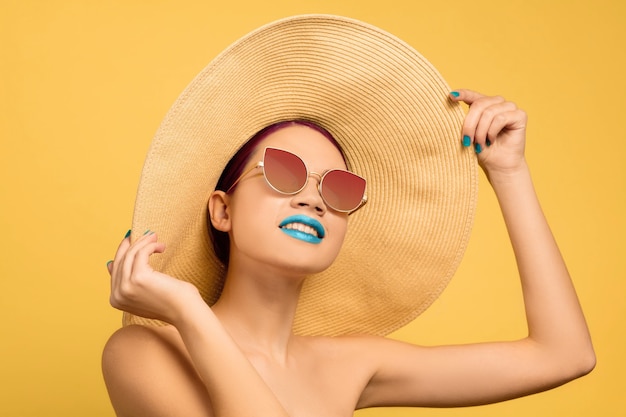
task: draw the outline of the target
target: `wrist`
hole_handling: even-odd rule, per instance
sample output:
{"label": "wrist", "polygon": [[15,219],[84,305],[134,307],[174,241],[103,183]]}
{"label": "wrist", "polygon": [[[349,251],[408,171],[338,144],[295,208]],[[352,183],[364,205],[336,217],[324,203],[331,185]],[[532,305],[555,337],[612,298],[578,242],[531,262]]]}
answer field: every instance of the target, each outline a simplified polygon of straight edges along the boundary
{"label": "wrist", "polygon": [[485,173],[491,185],[495,189],[503,186],[506,187],[516,184],[521,180],[525,180],[530,177],[529,168],[525,159],[521,159],[517,165],[504,168],[501,168],[485,170]]}
{"label": "wrist", "polygon": [[168,322],[178,329],[195,316],[202,307],[206,307],[206,303],[202,298],[197,288],[189,282],[181,281],[176,301],[171,310],[171,316]]}

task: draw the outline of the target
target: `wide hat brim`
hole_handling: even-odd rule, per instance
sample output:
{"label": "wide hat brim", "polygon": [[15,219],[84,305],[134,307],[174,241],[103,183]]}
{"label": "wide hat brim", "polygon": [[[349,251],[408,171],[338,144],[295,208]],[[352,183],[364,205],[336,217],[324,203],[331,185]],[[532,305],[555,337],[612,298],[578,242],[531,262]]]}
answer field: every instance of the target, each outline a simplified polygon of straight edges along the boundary
{"label": "wide hat brim", "polygon": [[[448,100],[449,87],[431,64],[408,44],[377,27],[348,18],[325,15],[302,15],[276,21],[249,33],[220,54],[195,78],[174,104],[158,130],[146,158],[138,190],[133,221],[133,237],[154,229],[167,247],[165,253],[151,256],[153,268],[196,285],[209,306],[218,299],[226,271],[214,255],[208,232],[206,202],[228,160],[250,137],[267,125],[286,120],[307,119],[327,129],[338,141],[347,155],[349,168],[367,179],[368,204],[349,217],[348,233],[341,252],[330,269],[306,279],[294,323],[294,333],[310,335],[334,335],[356,333],[385,335],[412,321],[439,296],[457,269],[467,245],[474,216],[477,187],[476,157],[459,143],[463,114],[459,105]],[[127,313],[124,324],[153,322]]]}

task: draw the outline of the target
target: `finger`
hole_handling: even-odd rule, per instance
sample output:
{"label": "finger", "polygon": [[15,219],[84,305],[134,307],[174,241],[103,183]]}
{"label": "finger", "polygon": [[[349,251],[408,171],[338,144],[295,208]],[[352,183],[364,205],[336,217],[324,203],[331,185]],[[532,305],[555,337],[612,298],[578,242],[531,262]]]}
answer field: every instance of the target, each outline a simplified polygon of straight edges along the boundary
{"label": "finger", "polygon": [[491,97],[483,96],[480,98],[473,102],[465,118],[462,129],[463,145],[466,146],[474,145],[477,151],[480,152],[480,147],[485,146],[484,137],[479,137],[479,142],[475,142],[475,138],[477,134],[477,128],[481,120],[484,111],[488,108],[505,102],[504,98],[497,96]]}
{"label": "finger", "polygon": [[159,286],[162,285],[162,281],[154,279],[157,277],[156,273],[149,264],[149,259],[152,254],[163,252],[165,248],[164,244],[159,242],[154,239],[146,239],[148,242],[141,246],[136,252],[132,258],[129,257],[127,262],[131,265],[129,271],[124,273],[124,277],[116,288],[115,298],[122,301],[122,304],[130,301],[132,304],[136,297],[153,291],[155,285]]}
{"label": "finger", "polygon": [[130,245],[130,240],[131,230],[128,230],[128,231],[118,246],[114,259],[114,261],[120,259],[127,250]]}
{"label": "finger", "polygon": [[[117,303],[121,300],[123,300],[134,293],[136,289],[137,279],[142,277],[144,271],[152,271],[148,264],[148,260],[149,254],[164,250],[164,245],[156,241],[156,236],[152,233],[147,233],[135,241],[128,249],[125,253],[123,258],[116,264],[112,277],[112,288],[111,292],[113,300]],[[144,256],[141,256],[142,251],[148,254]],[[140,261],[136,261],[139,257]]]}
{"label": "finger", "polygon": [[[480,144],[483,149],[492,142],[506,125],[508,120],[507,114],[517,109],[517,106],[511,102],[504,101],[484,108],[480,114],[476,127],[474,135],[474,144]],[[499,130],[492,128],[496,119],[498,122],[497,126],[501,126]]]}
{"label": "finger", "polygon": [[115,269],[115,265],[118,264],[125,255],[130,245],[130,240],[131,230],[128,230],[126,234],[118,246],[113,260],[108,261],[106,265],[108,271],[112,278],[113,276],[113,272]]}
{"label": "finger", "polygon": [[134,272],[134,260],[137,255],[137,253],[152,242],[156,241],[156,234],[148,230],[140,237],[133,242],[128,249],[121,264],[121,272],[123,276],[130,277]]}
{"label": "finger", "polygon": [[517,108],[510,111],[501,113],[496,116],[489,127],[487,134],[488,139],[493,143],[497,140],[503,130],[507,130],[509,131],[517,129],[524,129],[526,125],[527,115],[525,111]]}
{"label": "finger", "polygon": [[156,235],[152,235],[154,239],[150,239],[148,243],[141,247],[136,253],[133,259],[133,267],[132,265],[133,276],[140,276],[144,272],[153,270],[149,264],[149,257],[156,253],[161,253],[165,250],[165,246],[162,242],[158,242]]}
{"label": "finger", "polygon": [[485,95],[475,91],[467,89],[455,89],[449,93],[449,96],[452,101],[459,102],[463,102],[469,105],[471,105],[478,100],[485,97]]}

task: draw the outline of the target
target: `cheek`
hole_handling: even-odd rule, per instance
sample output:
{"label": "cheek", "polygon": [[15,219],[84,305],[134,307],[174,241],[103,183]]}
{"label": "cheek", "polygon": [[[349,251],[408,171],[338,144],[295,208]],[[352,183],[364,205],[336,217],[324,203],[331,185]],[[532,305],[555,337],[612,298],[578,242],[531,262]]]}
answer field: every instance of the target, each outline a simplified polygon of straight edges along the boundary
{"label": "cheek", "polygon": [[251,245],[257,246],[277,228],[276,216],[280,202],[278,199],[270,197],[262,193],[247,193],[243,197],[233,196],[231,203],[231,241],[241,248]]}
{"label": "cheek", "polygon": [[327,232],[327,238],[322,245],[323,249],[319,252],[316,261],[316,266],[319,270],[314,272],[320,272],[330,267],[340,253],[347,231],[347,221],[342,221],[342,219],[337,219],[337,221],[329,222]]}
{"label": "cheek", "polygon": [[347,219],[339,218],[329,224],[329,231],[328,235],[332,238],[332,244],[338,253],[342,245],[346,235],[347,231]]}

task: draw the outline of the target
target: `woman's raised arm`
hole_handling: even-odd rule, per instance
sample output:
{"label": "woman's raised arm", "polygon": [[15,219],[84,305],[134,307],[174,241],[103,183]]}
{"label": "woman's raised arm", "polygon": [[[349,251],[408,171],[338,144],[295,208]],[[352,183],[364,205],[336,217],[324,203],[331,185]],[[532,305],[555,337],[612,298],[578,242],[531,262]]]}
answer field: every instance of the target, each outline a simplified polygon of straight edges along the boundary
{"label": "woman's raised arm", "polygon": [[[524,155],[527,115],[514,104],[499,97],[487,97],[469,90],[458,90],[450,94],[451,99],[467,103],[470,107],[462,131],[463,145],[473,149],[497,196],[515,254],[522,286],[528,329],[528,336],[518,341],[432,348],[423,348],[396,342],[374,339],[369,340],[375,354],[367,359],[378,361],[374,374],[361,399],[360,406],[385,405],[410,405],[451,406],[481,404],[518,397],[554,387],[590,372],[595,365],[595,357],[589,333],[576,293],[565,264],[539,204]],[[483,250],[487,259],[490,252],[488,247]]]}

